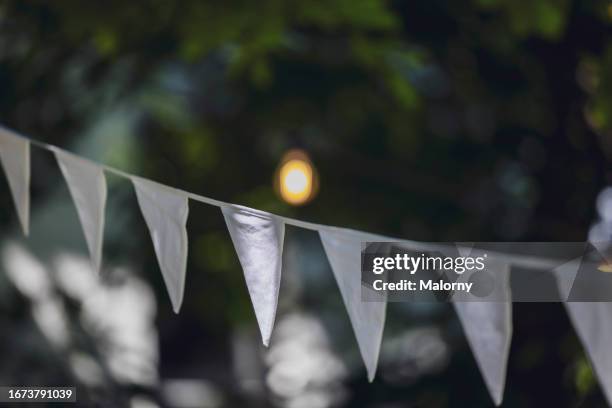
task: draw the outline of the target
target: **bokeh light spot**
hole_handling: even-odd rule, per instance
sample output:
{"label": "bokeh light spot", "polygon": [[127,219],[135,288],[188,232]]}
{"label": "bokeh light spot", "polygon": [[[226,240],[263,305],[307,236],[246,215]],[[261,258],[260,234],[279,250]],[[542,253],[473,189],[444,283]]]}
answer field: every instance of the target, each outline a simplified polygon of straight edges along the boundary
{"label": "bokeh light spot", "polygon": [[316,189],[317,183],[315,170],[307,155],[303,152],[298,150],[292,150],[285,155],[277,172],[275,183],[280,196],[284,201],[292,205],[302,205],[312,200],[316,194]]}
{"label": "bokeh light spot", "polygon": [[612,273],[612,264],[610,263],[602,263],[598,268],[599,271],[608,273]]}

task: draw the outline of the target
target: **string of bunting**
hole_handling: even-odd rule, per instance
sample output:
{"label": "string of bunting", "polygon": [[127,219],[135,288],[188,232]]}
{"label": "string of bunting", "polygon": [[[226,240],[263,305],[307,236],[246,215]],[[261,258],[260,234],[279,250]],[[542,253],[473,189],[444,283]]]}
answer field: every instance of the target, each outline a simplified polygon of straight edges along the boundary
{"label": "string of bunting", "polygon": [[[51,145],[22,136],[6,128],[0,127],[0,162],[5,173],[23,232],[27,237],[29,230],[30,195],[30,145],[53,152],[70,191],[82,227],[94,270],[99,271],[102,263],[102,248],[107,192],[105,172],[132,180],[138,203],[149,231],[156,255],[174,312],[180,311],[184,293],[188,246],[187,222],[191,200],[219,207],[241,265],[264,345],[268,346],[273,331],[281,278],[285,224],[318,232],[348,314],[370,382],[375,378],[384,329],[387,302],[362,302],[361,263],[361,243],[367,241],[401,242],[402,247],[415,251],[428,251],[440,249],[437,245],[398,239],[355,230],[307,222],[217,200],[164,185],[76,155]],[[512,302],[463,302],[453,299],[453,304],[491,397],[497,406],[502,403],[512,331]],[[612,343],[612,303],[565,303],[569,316],[590,358],[608,401],[612,404],[612,353],[608,353],[607,345]],[[551,260],[504,253],[491,253],[491,270],[507,279],[511,265],[545,270],[555,265]]]}

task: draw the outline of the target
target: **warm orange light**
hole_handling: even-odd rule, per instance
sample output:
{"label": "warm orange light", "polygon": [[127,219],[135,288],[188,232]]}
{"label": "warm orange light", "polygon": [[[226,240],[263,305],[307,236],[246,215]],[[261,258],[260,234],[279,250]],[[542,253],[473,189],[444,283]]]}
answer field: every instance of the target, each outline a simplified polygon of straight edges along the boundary
{"label": "warm orange light", "polygon": [[598,268],[599,271],[603,272],[612,273],[612,263],[602,263]]}
{"label": "warm orange light", "polygon": [[275,182],[278,191],[282,199],[288,203],[294,205],[300,205],[304,204],[312,199],[316,192],[316,172],[310,161],[304,152],[293,150],[286,154],[277,172],[277,179]]}

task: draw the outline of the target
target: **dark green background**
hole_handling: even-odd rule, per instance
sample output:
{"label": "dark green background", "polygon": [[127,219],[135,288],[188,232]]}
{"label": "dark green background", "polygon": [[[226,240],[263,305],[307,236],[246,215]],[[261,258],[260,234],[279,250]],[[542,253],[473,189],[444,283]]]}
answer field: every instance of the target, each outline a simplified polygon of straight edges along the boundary
{"label": "dark green background", "polygon": [[[596,217],[594,202],[598,192],[611,181],[612,123],[612,2],[552,0],[387,1],[369,0],[149,1],[8,1],[0,2],[0,118],[2,123],[22,133],[134,173],[193,192],[310,221],[355,228],[408,239],[438,241],[583,241]],[[254,316],[235,254],[218,209],[192,203],[189,222],[190,252],[186,295],[182,315],[173,316],[146,231],[129,183],[109,176],[109,203],[105,247],[107,264],[130,264],[157,292],[162,378],[203,378],[219,389],[230,406],[284,406],[268,392],[256,400],[237,389],[230,366],[232,334],[237,327],[254,325]],[[420,375],[415,367],[381,363],[378,379],[370,385],[360,364],[350,364],[344,407],[472,407],[492,404],[451,308],[403,306],[391,304],[386,338],[423,326],[439,328],[451,358],[440,372]],[[504,406],[604,407],[602,394],[560,304],[514,304],[514,329]],[[6,283],[0,303],[0,383],[28,385],[43,382],[75,383],[68,369],[37,332],[29,316],[28,300]],[[316,235],[290,228],[286,234],[303,248],[284,260],[299,269],[306,289],[282,303],[280,314],[306,310],[326,317],[326,329],[343,361],[357,352],[345,313]],[[33,238],[41,241],[37,256],[49,253],[50,240],[61,251],[69,229],[77,251],[86,254],[74,212],[46,223],[41,221],[58,195],[70,206],[68,192],[50,154],[33,151]],[[271,178],[284,152],[294,147],[308,151],[320,175],[320,195],[306,207],[291,208],[275,195]],[[80,385],[83,405],[126,406],[132,395],[143,394],[165,404],[157,389],[116,383],[108,377],[104,387],[92,391]],[[2,241],[17,239],[16,219],[5,180],[0,183]],[[67,308],[78,327],[78,306]]]}

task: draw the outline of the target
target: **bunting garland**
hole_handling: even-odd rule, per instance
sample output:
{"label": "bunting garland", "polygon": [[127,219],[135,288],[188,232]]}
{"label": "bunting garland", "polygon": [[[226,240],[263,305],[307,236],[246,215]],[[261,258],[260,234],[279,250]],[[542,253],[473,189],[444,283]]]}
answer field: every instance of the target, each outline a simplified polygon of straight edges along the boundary
{"label": "bunting garland", "polygon": [[[29,233],[30,189],[30,143],[53,152],[73,199],[95,270],[99,271],[102,261],[102,248],[107,192],[105,171],[132,180],[138,203],[151,237],[159,265],[174,311],[178,313],[182,305],[185,287],[188,241],[186,226],[189,213],[189,199],[220,207],[234,247],[241,265],[264,345],[268,345],[273,331],[281,280],[285,225],[289,224],[318,232],[349,317],[370,382],[374,379],[381,346],[386,314],[387,299],[361,283],[361,242],[400,241],[410,250],[421,251],[426,244],[389,238],[358,231],[306,222],[220,201],[173,188],[96,163],[64,151],[54,146],[32,140],[0,127],[0,162],[7,179],[20,223],[25,234]],[[510,266],[529,263],[518,256],[514,262],[511,255],[503,254],[503,259],[494,259],[490,266],[504,284],[496,287],[490,299],[508,299],[504,302],[487,301],[486,295],[481,302],[467,302],[458,295],[452,301],[488,390],[497,406],[502,402],[512,330],[512,314],[509,278]],[[608,400],[612,405],[612,358],[607,346],[612,342],[612,303],[566,302],[581,260],[561,265],[554,271],[566,309],[594,367]],[[470,273],[465,273],[459,280],[470,280]],[[458,248],[461,253],[470,248]]]}
{"label": "bunting garland", "polygon": [[[507,364],[512,336],[512,309],[509,276],[510,278],[510,267],[507,263],[496,260],[489,260],[485,274],[490,276],[495,274],[498,278],[494,280],[496,284],[490,293],[482,294],[479,301],[470,300],[465,292],[456,292],[451,300],[460,321],[469,345],[471,349],[490,395],[495,404],[499,406],[502,402],[506,379]],[[466,271],[458,277],[457,282],[467,282],[478,277],[477,274],[482,272]],[[464,257],[470,256],[471,248],[457,246],[457,250]]]}
{"label": "bunting garland", "polygon": [[179,313],[183,300],[186,275],[186,267],[188,247],[188,238],[186,228],[188,213],[188,198],[172,189],[158,183],[132,176],[132,182],[134,186],[140,208],[151,235],[156,255],[171,301],[174,312]]}
{"label": "bunting garland", "polygon": [[610,344],[612,344],[612,303],[606,302],[565,302],[564,304],[573,325],[599,380],[600,385],[607,400],[608,404],[612,406],[612,353],[610,353]]}
{"label": "bunting garland", "polygon": [[55,154],[58,164],[67,183],[71,195],[75,204],[95,271],[99,273],[100,269],[102,256],[103,234],[105,222],[105,210],[107,194],[106,180],[102,168],[78,157],[56,149]]}
{"label": "bunting garland", "polygon": [[260,328],[263,344],[268,347],[274,324],[280,286],[285,227],[283,222],[267,213],[239,206],[222,207],[222,213],[243,270],[247,286],[255,312],[256,318]]}
{"label": "bunting garland", "polygon": [[[508,359],[512,334],[512,305],[510,301],[509,276],[509,265],[499,262],[488,262],[488,270],[493,270],[496,275],[501,277],[497,281],[503,283],[480,301],[461,301],[462,292],[458,292],[453,299],[453,305],[462,325],[464,332],[488,390],[495,404],[500,405],[503,399]],[[467,272],[462,275],[460,279],[464,281],[469,280],[471,273]],[[499,300],[497,301],[487,301],[487,298]],[[500,302],[499,299],[508,299]]]}
{"label": "bunting garland", "polygon": [[[367,372],[369,381],[373,381],[377,367],[386,314],[386,296],[379,299],[369,299],[362,302],[361,260],[361,248],[362,242],[375,241],[380,241],[382,237],[346,230],[336,229],[338,230],[320,230],[319,235],[348,313]],[[382,296],[378,293],[372,293],[373,296]],[[363,290],[369,290],[363,286]]]}
{"label": "bunting garland", "polygon": [[26,237],[29,233],[30,189],[30,144],[28,140],[20,137],[6,129],[0,128],[0,161],[6,175],[17,212],[23,231]]}

